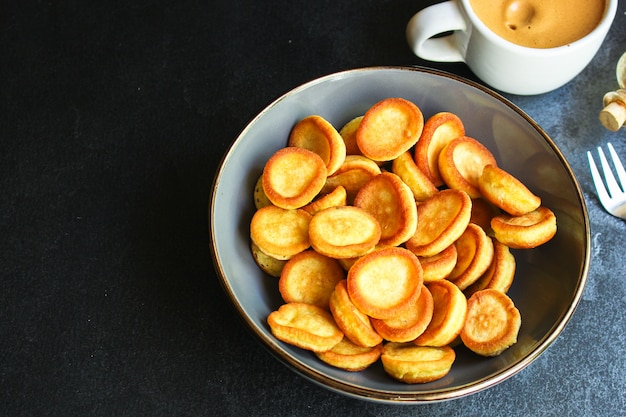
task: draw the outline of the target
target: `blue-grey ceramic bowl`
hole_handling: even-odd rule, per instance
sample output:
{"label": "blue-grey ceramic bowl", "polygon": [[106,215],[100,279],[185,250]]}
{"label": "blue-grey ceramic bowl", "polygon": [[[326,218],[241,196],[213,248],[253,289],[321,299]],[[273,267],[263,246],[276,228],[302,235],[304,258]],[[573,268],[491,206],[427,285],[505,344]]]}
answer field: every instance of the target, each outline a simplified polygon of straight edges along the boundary
{"label": "blue-grey ceramic bowl", "polygon": [[[387,403],[418,403],[451,399],[481,391],[497,384],[521,371],[551,345],[571,317],[581,297],[587,276],[590,254],[590,237],[588,216],[580,188],[569,165],[551,138],[529,117],[513,104],[487,88],[450,74],[423,68],[377,67],[340,72],[311,81],[290,91],[267,106],[243,130],[229,149],[216,173],[209,206],[211,247],[214,263],[226,295],[253,335],[282,363],[309,380],[334,391],[353,397]],[[275,278],[264,274],[256,265],[250,253],[249,223],[254,211],[253,188],[268,158],[277,150],[285,146],[289,132],[296,122],[308,115],[319,114],[339,128],[356,116],[361,115],[373,104],[386,97],[404,97],[418,105],[426,118],[440,111],[455,112],[464,122],[467,135],[476,138],[491,150],[499,165],[522,180],[557,216],[558,233],[552,241],[536,249],[513,251],[517,261],[516,277],[509,293],[521,313],[522,323],[517,344],[495,358],[481,358],[462,347],[456,347],[457,358],[449,374],[442,379],[426,384],[408,385],[393,380],[385,374],[380,362],[362,372],[351,373],[328,366],[317,359],[313,353],[283,343],[273,337],[266,321],[268,314],[282,305]]]}

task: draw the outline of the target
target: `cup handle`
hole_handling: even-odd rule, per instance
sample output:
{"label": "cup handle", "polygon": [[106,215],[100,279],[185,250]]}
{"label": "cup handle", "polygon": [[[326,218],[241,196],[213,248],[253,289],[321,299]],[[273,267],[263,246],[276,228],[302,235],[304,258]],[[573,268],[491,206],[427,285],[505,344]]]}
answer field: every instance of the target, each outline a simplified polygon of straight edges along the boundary
{"label": "cup handle", "polygon": [[[467,31],[467,23],[458,6],[456,1],[451,0],[436,4],[421,10],[410,19],[406,29],[406,36],[410,47],[417,56],[425,60],[443,62],[463,62],[464,58],[454,32]],[[439,37],[434,36],[452,31],[454,33]]]}

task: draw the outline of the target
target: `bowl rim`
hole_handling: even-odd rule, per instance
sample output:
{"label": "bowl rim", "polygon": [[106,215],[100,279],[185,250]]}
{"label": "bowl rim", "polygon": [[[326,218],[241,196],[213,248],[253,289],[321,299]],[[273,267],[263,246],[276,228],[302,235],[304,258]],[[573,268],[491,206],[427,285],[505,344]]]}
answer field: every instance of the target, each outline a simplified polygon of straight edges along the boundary
{"label": "bowl rim", "polygon": [[[570,165],[551,137],[527,114],[507,98],[483,85],[458,75],[437,69],[419,66],[372,66],[339,71],[315,78],[284,93],[267,105],[245,125],[228,147],[216,169],[212,181],[208,204],[209,243],[213,264],[221,285],[237,315],[244,322],[245,326],[268,352],[289,369],[308,380],[322,387],[349,397],[381,403],[394,404],[415,404],[439,402],[455,399],[479,392],[494,386],[519,373],[542,354],[558,337],[571,319],[582,297],[588,276],[591,252],[591,237],[588,211],[580,185]],[[220,261],[215,240],[214,216],[216,195],[222,172],[236,146],[249,129],[272,108],[285,99],[316,84],[362,72],[389,71],[413,71],[451,79],[476,89],[491,96],[518,114],[539,133],[557,156],[571,181],[581,208],[584,231],[584,254],[576,289],[571,303],[563,314],[561,320],[554,324],[535,348],[519,361],[497,373],[456,388],[414,392],[404,391],[386,391],[364,388],[337,380],[311,367],[307,366],[283,351],[277,341],[267,337],[259,330],[254,322],[244,311],[230,285]]]}

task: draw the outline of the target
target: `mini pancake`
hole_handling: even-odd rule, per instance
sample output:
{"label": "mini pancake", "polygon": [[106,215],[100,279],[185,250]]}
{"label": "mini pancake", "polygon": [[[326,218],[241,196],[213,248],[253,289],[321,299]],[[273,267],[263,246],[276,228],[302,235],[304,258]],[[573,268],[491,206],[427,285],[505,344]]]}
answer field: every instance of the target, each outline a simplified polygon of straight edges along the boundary
{"label": "mini pancake", "polygon": [[472,198],[477,198],[482,196],[478,187],[478,180],[485,166],[490,165],[496,166],[497,164],[493,155],[486,147],[476,140],[470,137],[464,136],[450,141],[441,151],[439,155],[438,164],[440,174],[446,185],[450,188],[464,191]]}
{"label": "mini pancake", "polygon": [[372,325],[369,317],[358,309],[352,302],[348,292],[346,281],[344,280],[338,282],[330,296],[329,307],[337,325],[348,339],[357,346],[368,347],[372,347],[380,344],[383,340],[381,336],[376,332]]}
{"label": "mini pancake", "polygon": [[418,258],[407,250],[400,247],[390,247],[377,250],[357,260],[348,272],[347,283],[348,292],[352,301],[357,308],[371,317],[382,319],[390,319],[415,303],[419,297],[423,282],[422,270]]}
{"label": "mini pancake", "polygon": [[412,192],[416,201],[423,201],[437,193],[439,191],[429,178],[419,169],[409,151],[408,150],[393,160],[392,165],[392,172],[399,176],[402,180],[402,181],[408,185]]}
{"label": "mini pancake", "polygon": [[260,175],[255,185],[253,195],[255,207],[257,209],[259,209],[273,204],[267,197],[263,188],[262,181],[263,183],[263,177],[264,176]]}
{"label": "mini pancake", "polygon": [[373,347],[365,347],[357,346],[348,339],[344,337],[344,339],[328,351],[322,352],[315,352],[318,358],[330,365],[347,371],[354,372],[364,370],[374,363],[380,358],[383,349],[382,344],[377,345]]}
{"label": "mini pancake", "polygon": [[516,343],[521,323],[521,315],[511,299],[502,292],[494,289],[485,289],[475,293],[467,300],[467,318],[460,336],[465,346],[477,354],[484,356],[497,356],[509,347]]}
{"label": "mini pancake", "polygon": [[345,271],[349,271],[349,270],[356,261],[359,258],[357,257],[353,258],[344,258],[338,259],[338,261]]}
{"label": "mini pancake", "polygon": [[380,226],[375,218],[364,210],[354,206],[338,206],[325,209],[316,213],[310,221],[308,233],[311,245],[317,252],[330,257],[338,259],[359,257],[372,251],[379,242],[381,234]]}
{"label": "mini pancake", "polygon": [[433,256],[444,250],[460,237],[468,225],[471,214],[471,198],[463,191],[447,189],[443,190],[421,203],[417,206],[418,222],[415,234],[406,242],[406,248],[418,256]]}
{"label": "mini pancake", "polygon": [[328,177],[321,191],[324,195],[339,186],[343,186],[346,190],[347,194],[347,203],[352,204],[354,198],[362,186],[374,177],[381,173],[381,169],[375,162],[368,158],[360,155],[348,155],[345,160],[343,165],[336,171],[334,175]]}
{"label": "mini pancake", "polygon": [[470,223],[464,232],[454,244],[457,250],[457,263],[448,278],[451,281],[458,287],[463,290],[478,280],[485,272],[491,264],[494,256],[494,249],[492,239],[486,235],[484,231],[480,226]]}
{"label": "mini pancake", "polygon": [[393,342],[407,342],[415,340],[418,336],[422,334],[432,319],[433,309],[433,300],[432,296],[427,288],[423,286],[420,291],[420,295],[416,302],[415,306],[407,309],[391,319],[383,320],[372,318],[371,322],[377,333],[387,340]]}
{"label": "mini pancake", "polygon": [[260,249],[252,240],[251,242],[251,250],[254,260],[261,270],[269,275],[277,278],[280,277],[283,268],[287,261],[285,260],[280,260],[273,257],[269,256],[262,251]]}
{"label": "mini pancake", "polygon": [[347,192],[343,186],[337,186],[334,190],[327,194],[321,196],[305,206],[301,209],[312,215],[316,214],[319,211],[326,208],[338,206],[345,206],[347,203]]}
{"label": "mini pancake", "polygon": [[416,164],[428,179],[437,187],[444,185],[444,183],[439,172],[438,162],[439,154],[448,143],[454,139],[465,136],[465,128],[460,118],[454,114],[449,112],[439,112],[426,120],[422,133],[415,147],[414,157]]}
{"label": "mini pancake", "polygon": [[455,245],[451,244],[441,252],[432,256],[427,257],[417,256],[422,266],[424,281],[426,283],[447,278],[454,268],[457,262],[457,250]]}
{"label": "mini pancake", "polygon": [[340,129],[339,134],[343,138],[345,145],[346,151],[346,155],[361,155],[361,151],[358,147],[356,140],[356,132],[364,116],[359,116],[354,118],[347,123]]}
{"label": "mini pancake", "polygon": [[299,147],[287,147],[279,150],[271,156],[264,167],[262,183],[264,191],[267,197],[274,205],[286,209],[294,209],[302,207],[312,201],[325,184],[327,175],[326,167],[322,159],[314,152]]}
{"label": "mini pancake", "polygon": [[472,210],[470,220],[470,222],[478,225],[483,228],[488,235],[491,231],[491,227],[490,223],[492,218],[501,213],[499,209],[495,206],[483,198],[476,198],[472,200]]}
{"label": "mini pancake", "polygon": [[474,283],[464,290],[464,292],[468,298],[474,293],[480,290],[490,288],[506,293],[509,289],[514,279],[516,268],[516,259],[507,246],[492,238],[494,249],[494,255],[492,263],[484,274]]}
{"label": "mini pancake", "polygon": [[273,206],[267,206],[256,211],[252,218],[250,226],[250,235],[251,239],[259,248],[265,254],[280,260],[286,260],[299,253],[305,250],[310,246],[309,235],[309,224],[313,218],[303,210],[288,210]]}
{"label": "mini pancake", "polygon": [[425,284],[432,294],[434,306],[433,316],[426,330],[414,342],[419,346],[444,346],[453,342],[460,333],[464,325],[467,312],[467,299],[461,290],[451,282],[447,280],[440,280]]}
{"label": "mini pancake", "polygon": [[541,199],[530,191],[524,184],[512,175],[498,167],[491,165],[486,165],[478,181],[478,188],[485,199],[509,214],[515,216],[523,215],[536,209],[541,205]]}
{"label": "mini pancake", "polygon": [[312,115],[301,120],[293,127],[288,140],[288,146],[297,147],[307,149],[319,155],[324,162],[328,175],[331,175],[342,165],[346,155],[346,147],[343,139],[334,127],[326,120],[322,117],[317,115]]}
{"label": "mini pancake", "polygon": [[286,262],[279,279],[279,291],[285,303],[298,302],[313,304],[323,308],[328,308],[329,298],[337,283],[345,278],[345,272],[336,260],[320,254],[310,249],[293,256],[290,260]]}
{"label": "mini pancake", "polygon": [[414,235],[417,225],[417,209],[413,195],[409,187],[395,174],[387,172],[383,172],[366,183],[359,191],[354,200],[354,205],[370,213],[378,222],[381,228],[381,237],[377,247],[398,246]]}
{"label": "mini pancake", "polygon": [[272,333],[277,339],[303,349],[314,351],[326,351],[331,349],[344,338],[343,334],[336,324],[330,313],[320,307],[314,305],[303,303],[288,303],[279,307],[279,309],[270,313],[267,319],[269,325]]}
{"label": "mini pancake", "polygon": [[552,211],[546,207],[540,206],[539,208],[529,213],[519,216],[512,216],[505,214],[498,215],[492,219],[491,224],[496,239],[511,248],[518,249],[530,249],[541,245],[552,239],[557,231],[556,217]]}
{"label": "mini pancake", "polygon": [[410,384],[431,382],[445,377],[449,372],[456,358],[454,350],[448,346],[438,347],[429,347],[417,346],[411,343],[397,343],[391,342],[384,345],[381,357],[384,370],[392,377],[399,381]]}
{"label": "mini pancake", "polygon": [[387,98],[375,104],[367,110],[356,132],[356,138],[357,144],[363,155],[375,161],[391,161],[415,145],[421,134],[424,124],[422,112],[413,102],[400,98]]}

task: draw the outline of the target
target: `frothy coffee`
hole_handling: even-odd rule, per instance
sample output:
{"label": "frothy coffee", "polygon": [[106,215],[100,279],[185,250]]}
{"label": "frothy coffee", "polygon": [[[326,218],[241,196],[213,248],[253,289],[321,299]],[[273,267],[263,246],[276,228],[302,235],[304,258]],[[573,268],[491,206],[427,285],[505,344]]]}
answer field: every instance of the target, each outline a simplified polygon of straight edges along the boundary
{"label": "frothy coffee", "polygon": [[550,48],[566,45],[582,38],[593,30],[600,22],[605,10],[606,0],[470,0],[471,7],[482,22],[500,37],[519,45],[534,48]]}

